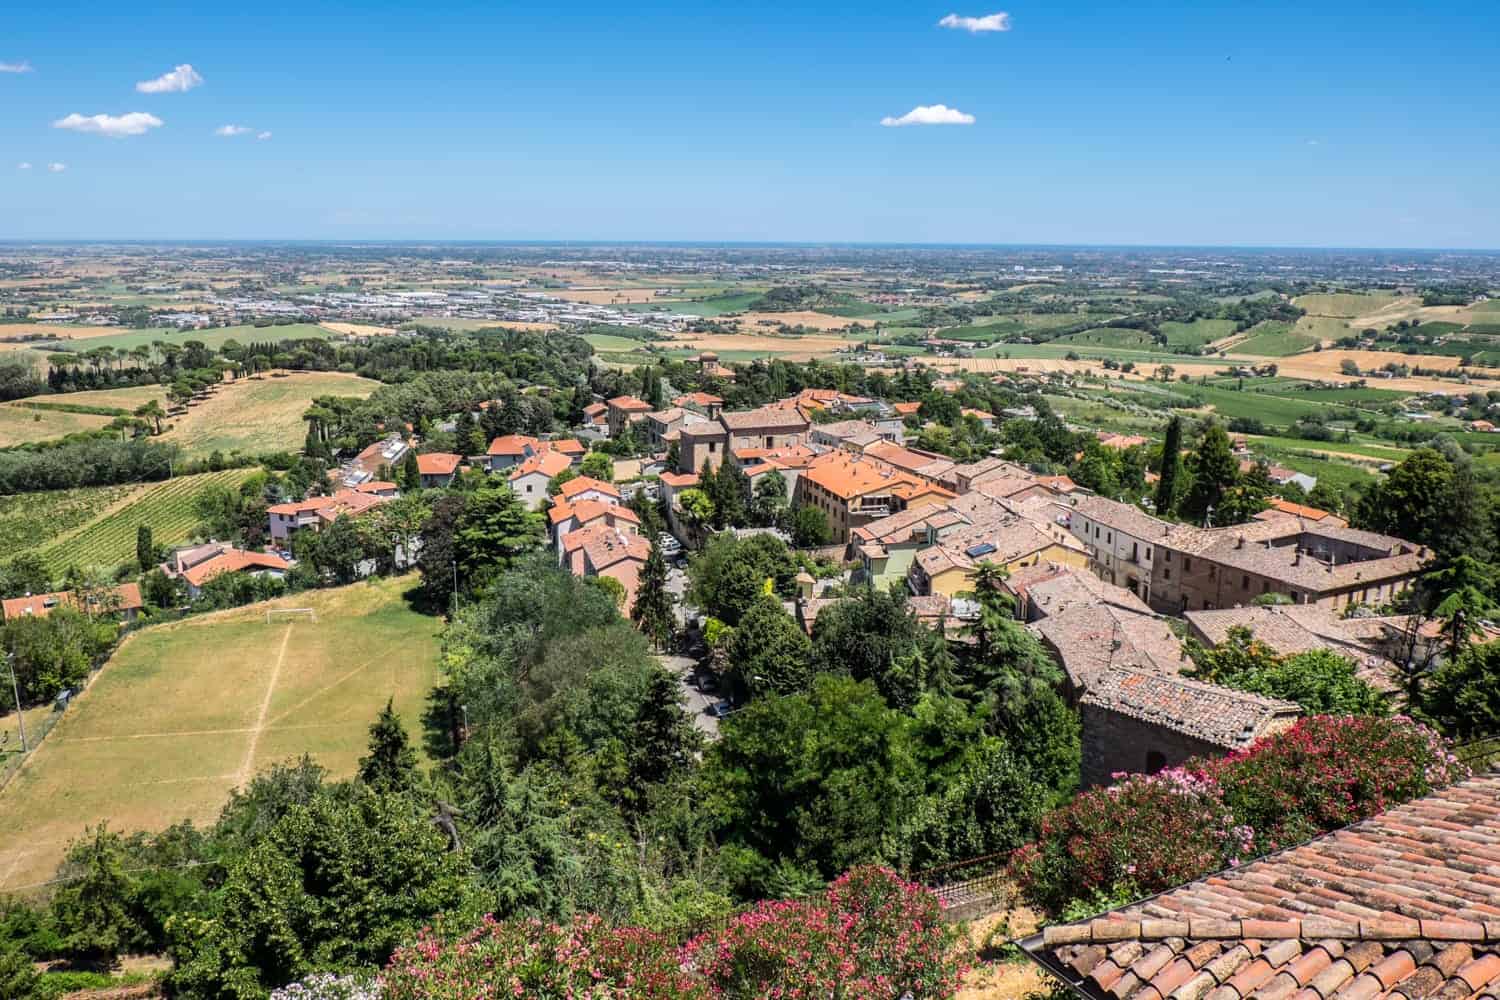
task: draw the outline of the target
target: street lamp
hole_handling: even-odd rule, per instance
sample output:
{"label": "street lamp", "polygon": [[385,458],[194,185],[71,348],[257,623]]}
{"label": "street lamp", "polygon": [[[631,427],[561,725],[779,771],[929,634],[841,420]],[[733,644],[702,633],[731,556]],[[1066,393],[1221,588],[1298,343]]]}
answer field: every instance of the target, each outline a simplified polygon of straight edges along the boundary
{"label": "street lamp", "polygon": [[12,683],[15,709],[16,713],[22,752],[27,752],[26,736],[24,726],[24,717],[19,697],[19,693],[14,666],[14,653],[6,653],[6,660]]}

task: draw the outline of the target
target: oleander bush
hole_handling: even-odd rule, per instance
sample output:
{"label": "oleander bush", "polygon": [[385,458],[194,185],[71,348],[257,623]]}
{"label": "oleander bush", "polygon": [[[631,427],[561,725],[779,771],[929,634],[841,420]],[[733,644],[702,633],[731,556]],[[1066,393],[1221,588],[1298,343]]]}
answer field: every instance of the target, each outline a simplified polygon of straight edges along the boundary
{"label": "oleander bush", "polygon": [[[746,1000],[775,997],[894,1000],[909,992],[915,997],[940,998],[954,995],[968,966],[955,929],[944,921],[940,902],[928,891],[879,868],[861,868],[843,875],[822,895],[810,900],[764,902],[718,929],[700,934],[678,949],[667,937],[637,928],[610,928],[591,915],[565,926],[531,919],[502,921],[487,916],[480,925],[454,938],[426,929],[416,943],[397,950],[382,977],[384,1000],[479,1000],[522,996],[539,1000]],[[297,994],[284,1000],[323,1000],[324,994]],[[326,994],[332,1000],[343,1000],[343,994]]]}
{"label": "oleander bush", "polygon": [[1038,839],[1014,852],[1009,872],[1028,901],[1056,913],[1075,900],[1129,885],[1141,895],[1152,894],[1363,819],[1463,778],[1468,772],[1434,731],[1405,717],[1313,716],[1224,758],[1197,759],[1155,775],[1117,775],[1115,785],[1088,790],[1043,818]]}

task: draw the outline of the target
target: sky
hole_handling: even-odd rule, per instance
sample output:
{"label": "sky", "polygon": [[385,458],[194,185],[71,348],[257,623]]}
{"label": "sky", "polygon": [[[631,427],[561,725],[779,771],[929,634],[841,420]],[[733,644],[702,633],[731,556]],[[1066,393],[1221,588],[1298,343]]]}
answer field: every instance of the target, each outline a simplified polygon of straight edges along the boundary
{"label": "sky", "polygon": [[1399,6],[1365,2],[1115,3],[1021,0],[758,5],[321,2],[236,4],[51,0],[0,7],[0,239],[669,240],[1500,248],[1500,5],[1492,0]]}

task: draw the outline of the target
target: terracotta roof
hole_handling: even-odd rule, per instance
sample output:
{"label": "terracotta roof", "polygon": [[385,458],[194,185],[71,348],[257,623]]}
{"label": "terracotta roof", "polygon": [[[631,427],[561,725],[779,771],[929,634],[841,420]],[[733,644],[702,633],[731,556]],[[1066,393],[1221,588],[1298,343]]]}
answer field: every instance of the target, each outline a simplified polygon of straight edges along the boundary
{"label": "terracotta roof", "polygon": [[672,407],[664,410],[648,412],[646,416],[647,419],[656,423],[667,424],[682,420],[685,414],[683,409],[676,407]]}
{"label": "terracotta roof", "polygon": [[279,557],[268,553],[249,551],[226,547],[221,554],[185,570],[181,575],[193,586],[201,586],[208,580],[223,573],[260,569],[273,570],[285,572],[290,568],[290,564]]}
{"label": "terracotta roof", "polygon": [[1146,669],[1172,675],[1186,663],[1180,642],[1164,620],[1153,615],[1144,615],[1113,604],[1075,603],[1053,611],[1041,620],[1027,626],[1053,649],[1075,688],[1087,690],[1109,669],[1122,667]]}
{"label": "terracotta roof", "polygon": [[528,458],[510,470],[508,478],[514,480],[533,474],[540,474],[549,479],[571,467],[571,462],[567,455],[549,450]]}
{"label": "terracotta roof", "polygon": [[565,540],[571,550],[581,548],[590,568],[597,572],[624,560],[643,562],[649,557],[651,547],[650,542],[639,534],[623,532],[612,526],[602,524],[583,528],[569,534]]}
{"label": "terracotta roof", "polygon": [[1333,516],[1329,512],[1316,508],[1291,502],[1277,497],[1273,497],[1268,500],[1272,509],[1284,513],[1294,515],[1312,521],[1319,521]]}
{"label": "terracotta roof", "polygon": [[1464,781],[1354,825],[1243,866],[1230,869],[1091,920],[1050,927],[1021,944],[1025,950],[1092,1000],[1411,1000],[1459,1000],[1500,996],[1500,861],[1500,776],[1489,774]]}
{"label": "terracotta roof", "polygon": [[580,476],[566,482],[561,486],[559,495],[565,500],[570,500],[580,494],[592,491],[601,493],[618,499],[621,495],[618,489],[612,484],[587,476]]}
{"label": "terracotta roof", "polygon": [[662,482],[675,489],[681,489],[695,487],[699,484],[699,476],[695,473],[689,474],[670,472],[662,472],[659,477]]}
{"label": "terracotta roof", "polygon": [[[267,508],[267,514],[295,515],[314,512],[328,520],[345,513],[355,515],[387,501],[392,498],[381,496],[374,492],[356,489],[338,491],[331,495],[313,497],[300,501],[277,504]],[[378,486],[394,490],[394,484],[364,484]]]}
{"label": "terracotta roof", "polygon": [[1091,679],[1079,702],[1159,725],[1226,749],[1240,749],[1292,722],[1301,712],[1300,706],[1291,702],[1268,698],[1148,668],[1110,666]]}
{"label": "terracotta roof", "polygon": [[[73,591],[56,592],[18,597],[0,602],[0,620],[9,620],[20,617],[45,617],[62,604],[77,609],[78,603]],[[122,584],[114,588],[118,611],[140,610],[144,604],[138,583],[131,582]]]}
{"label": "terracotta roof", "polygon": [[917,413],[921,406],[921,402],[899,402],[892,404],[893,411],[902,417]]}
{"label": "terracotta roof", "polygon": [[574,438],[565,438],[542,443],[544,447],[557,452],[571,456],[584,455],[587,450],[583,444]]}
{"label": "terracotta roof", "polygon": [[896,495],[897,490],[907,493],[916,490],[923,492],[936,491],[947,496],[953,495],[896,468],[888,463],[870,456],[840,451],[832,451],[810,460],[803,475],[807,481],[814,483],[843,500],[848,500],[878,492],[886,492]]}
{"label": "terracotta roof", "polygon": [[799,411],[768,407],[762,407],[754,410],[720,413],[719,420],[723,426],[734,432],[765,429],[770,430],[784,430],[807,429],[808,421]]}
{"label": "terracotta roof", "polygon": [[910,449],[882,439],[866,448],[865,453],[879,458],[901,469],[934,481],[941,481],[955,466],[952,461],[944,457]]}
{"label": "terracotta roof", "polygon": [[724,427],[717,423],[708,421],[700,423],[684,423],[680,430],[681,434],[686,437],[721,438],[726,434]]}
{"label": "terracotta roof", "polygon": [[960,413],[964,416],[972,416],[982,421],[989,420],[994,420],[994,414],[984,410],[973,408],[963,408]]}
{"label": "terracotta roof", "polygon": [[379,494],[377,493],[396,491],[399,487],[397,483],[386,481],[371,481],[356,485],[352,488],[353,492],[364,494]]}
{"label": "terracotta roof", "polygon": [[1358,677],[1382,689],[1390,690],[1397,685],[1398,667],[1377,650],[1393,629],[1398,632],[1406,627],[1406,618],[1342,618],[1334,609],[1311,605],[1263,606],[1183,612],[1183,616],[1194,630],[1213,646],[1227,641],[1231,628],[1247,628],[1253,637],[1281,655],[1287,656],[1318,649],[1330,649],[1355,661]]}
{"label": "terracotta roof", "polygon": [[449,475],[455,473],[462,460],[462,456],[449,453],[429,453],[417,455],[417,466],[420,475]]}
{"label": "terracotta roof", "polygon": [[702,391],[696,391],[679,396],[673,400],[674,405],[680,406],[688,403],[692,403],[703,406],[722,405],[724,401],[721,397]]}
{"label": "terracotta roof", "polygon": [[494,456],[518,456],[541,451],[541,442],[537,438],[525,435],[512,434],[495,438],[489,445],[487,453]]}
{"label": "terracotta roof", "polygon": [[1092,521],[1138,539],[1150,540],[1163,537],[1172,526],[1167,522],[1146,513],[1133,505],[1095,496],[1084,496],[1077,499],[1074,508],[1077,512]]}
{"label": "terracotta roof", "polygon": [[583,414],[587,417],[596,417],[605,414],[608,409],[608,404],[601,402],[597,402],[586,405],[583,409]]}
{"label": "terracotta roof", "polygon": [[646,412],[652,409],[649,403],[636,397],[628,395],[623,395],[609,399],[608,404],[609,409],[617,409],[629,412]]}
{"label": "terracotta roof", "polygon": [[565,501],[554,504],[548,511],[549,522],[554,526],[570,519],[575,519],[580,527],[603,516],[638,524],[640,518],[631,508],[617,504],[613,504],[590,498],[586,498],[571,502]]}
{"label": "terracotta roof", "polygon": [[1025,577],[1017,579],[1020,574],[1014,574],[1007,584],[1014,590],[1027,596],[1035,613],[1043,617],[1060,613],[1070,607],[1079,606],[1093,607],[1108,604],[1139,615],[1152,615],[1150,607],[1131,591],[1106,582],[1088,571],[1052,564],[1041,564],[1027,569],[1037,570],[1041,565],[1048,565],[1056,571],[1044,578],[1028,584]]}

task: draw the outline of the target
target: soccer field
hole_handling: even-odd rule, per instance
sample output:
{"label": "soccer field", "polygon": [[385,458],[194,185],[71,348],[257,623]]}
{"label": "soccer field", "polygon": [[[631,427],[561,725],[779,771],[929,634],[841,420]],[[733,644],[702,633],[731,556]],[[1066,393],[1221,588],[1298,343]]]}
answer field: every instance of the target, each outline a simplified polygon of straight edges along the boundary
{"label": "soccer field", "polygon": [[[0,891],[32,888],[51,877],[70,840],[101,820],[118,830],[156,830],[183,819],[210,824],[233,788],[244,785],[257,770],[307,752],[340,778],[352,774],[365,748],[370,722],[391,697],[417,746],[421,746],[420,718],[437,675],[439,621],[411,611],[400,595],[415,582],[408,577],[301,594],[273,602],[141,630],[125,643],[0,795]],[[266,607],[313,607],[317,621],[297,614],[266,619]]]}

